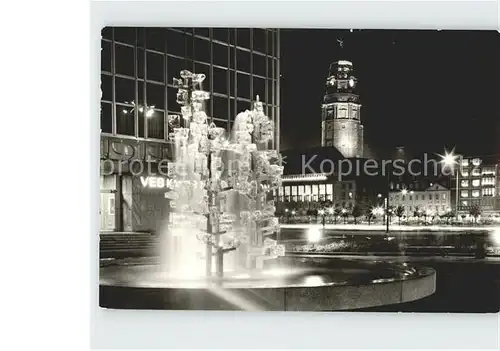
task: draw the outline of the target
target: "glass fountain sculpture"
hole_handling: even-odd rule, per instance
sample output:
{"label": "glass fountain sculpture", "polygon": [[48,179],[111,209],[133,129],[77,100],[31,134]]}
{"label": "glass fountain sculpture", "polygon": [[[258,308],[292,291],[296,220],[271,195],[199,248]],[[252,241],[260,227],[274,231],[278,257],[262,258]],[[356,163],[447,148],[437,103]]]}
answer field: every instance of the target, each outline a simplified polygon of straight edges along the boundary
{"label": "glass fountain sculpture", "polygon": [[[177,101],[181,106],[181,115],[169,115],[170,136],[173,146],[173,161],[168,163],[168,175],[172,180],[173,187],[164,195],[170,202],[169,234],[178,238],[175,252],[170,252],[178,257],[178,266],[191,266],[190,258],[203,263],[205,275],[210,276],[215,272],[220,279],[226,270],[251,270],[263,268],[264,261],[284,255],[284,247],[270,237],[280,230],[273,199],[273,195],[281,184],[282,169],[278,151],[268,148],[274,136],[274,124],[264,113],[262,103],[257,95],[252,110],[239,113],[234,120],[232,132],[228,135],[225,128],[217,127],[206,114],[204,106],[211,95],[201,88],[206,75],[183,70],[178,79],[174,78],[174,86],[178,88]],[[224,261],[227,254],[233,255],[229,263]]]}

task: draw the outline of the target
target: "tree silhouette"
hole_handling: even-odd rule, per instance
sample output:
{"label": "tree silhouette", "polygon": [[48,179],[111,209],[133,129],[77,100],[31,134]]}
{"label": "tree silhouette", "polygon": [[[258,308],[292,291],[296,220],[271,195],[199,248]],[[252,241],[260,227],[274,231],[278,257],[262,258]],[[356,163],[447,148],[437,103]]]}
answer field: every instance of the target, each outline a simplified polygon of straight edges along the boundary
{"label": "tree silhouette", "polygon": [[334,223],[337,224],[337,218],[341,216],[342,215],[342,211],[340,207],[336,206],[338,207],[335,207],[334,212]]}
{"label": "tree silhouette", "polygon": [[398,222],[399,226],[401,224],[400,222],[401,218],[404,214],[405,211],[403,206],[399,205],[400,206],[397,206],[395,210],[395,214],[398,218]]}
{"label": "tree silhouette", "polygon": [[454,215],[452,211],[447,211],[444,215],[443,217],[446,219],[446,223],[449,224],[450,219],[454,217]]}
{"label": "tree silhouette", "polygon": [[349,211],[345,209],[344,208],[341,212],[341,216],[342,216],[344,220],[344,224],[346,224],[347,219],[349,215]]}
{"label": "tree silhouette", "polygon": [[482,211],[481,210],[480,206],[476,204],[473,204],[469,211],[469,214],[474,218],[474,222],[477,223],[477,219],[481,214]]}
{"label": "tree silhouette", "polygon": [[365,210],[365,215],[369,225],[371,224],[371,220],[374,219],[374,213],[373,215],[374,206],[370,204]]}
{"label": "tree silhouette", "polygon": [[354,219],[354,224],[357,224],[357,218],[361,216],[362,215],[362,211],[360,207],[357,205],[355,205],[352,210],[352,213],[351,213]]}
{"label": "tree silhouette", "polygon": [[416,206],[414,211],[413,216],[417,218],[417,223],[418,223],[421,216],[421,211],[419,206]]}

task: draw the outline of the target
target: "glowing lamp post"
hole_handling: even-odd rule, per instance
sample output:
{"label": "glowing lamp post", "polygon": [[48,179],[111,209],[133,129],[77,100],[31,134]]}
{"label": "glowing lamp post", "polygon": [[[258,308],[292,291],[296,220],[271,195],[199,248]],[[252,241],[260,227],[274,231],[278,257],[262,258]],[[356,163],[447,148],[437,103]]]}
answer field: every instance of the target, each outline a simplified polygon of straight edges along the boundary
{"label": "glowing lamp post", "polygon": [[[460,155],[455,155],[452,150],[449,154],[446,150],[444,155],[438,155],[441,156],[441,162],[444,166],[445,167],[449,167],[454,171],[454,167],[456,163],[461,164],[462,156]],[[459,167],[457,167],[456,172],[456,180],[455,189],[456,193],[455,206],[455,215],[457,222],[458,220],[458,215],[459,193],[459,178],[460,174]],[[453,174],[454,172],[452,172],[452,176]]]}
{"label": "glowing lamp post", "polygon": [[[409,194],[411,196],[412,196],[412,207],[415,207],[413,206],[414,204],[414,199],[412,195],[415,193],[414,192],[413,190],[409,191],[406,189],[402,189],[401,193],[404,197],[405,196]],[[407,213],[404,214],[408,217],[410,216]],[[406,209],[405,211],[406,212]]]}
{"label": "glowing lamp post", "polygon": [[341,211],[342,216],[344,219],[344,224],[346,224],[347,212],[347,211],[344,207]]}
{"label": "glowing lamp post", "polygon": [[331,216],[333,216],[335,212],[334,208],[332,207],[331,206],[328,210],[328,214]]}
{"label": "glowing lamp post", "polygon": [[325,226],[325,210],[321,209],[318,212],[319,215],[322,216],[322,223],[324,229]]}
{"label": "glowing lamp post", "polygon": [[[408,190],[406,189],[402,189],[401,193],[402,193],[403,196],[406,196],[408,194]],[[400,217],[398,217],[399,219],[399,225],[400,223]]]}
{"label": "glowing lamp post", "polygon": [[[416,208],[415,207],[415,201],[414,192],[413,190],[411,191],[410,192],[412,203],[412,209]],[[408,216],[408,218],[411,214],[411,210]]]}

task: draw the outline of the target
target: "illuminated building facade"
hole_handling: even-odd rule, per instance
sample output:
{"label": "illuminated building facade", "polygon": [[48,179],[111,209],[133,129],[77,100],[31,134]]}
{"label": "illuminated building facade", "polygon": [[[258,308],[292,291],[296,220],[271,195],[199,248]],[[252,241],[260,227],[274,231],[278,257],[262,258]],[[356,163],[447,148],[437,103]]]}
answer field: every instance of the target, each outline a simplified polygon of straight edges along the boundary
{"label": "illuminated building facade", "polygon": [[157,231],[167,210],[164,195],[169,180],[159,172],[161,167],[166,174],[166,162],[160,162],[170,158],[168,114],[180,114],[180,106],[176,101],[177,90],[172,83],[174,78],[179,78],[180,71],[184,69],[207,75],[202,87],[212,95],[205,108],[207,114],[216,125],[230,130],[237,113],[251,108],[251,104],[258,94],[264,106],[264,111],[275,123],[276,133],[272,147],[279,148],[280,102],[280,33],[279,29],[215,28],[106,27],[102,30],[100,127],[101,131],[101,231]]}
{"label": "illuminated building facade", "polygon": [[335,175],[312,174],[310,175],[293,175],[285,176],[281,179],[283,185],[280,190],[280,203],[283,203],[285,208],[304,209],[312,209],[321,208],[325,202],[331,203],[333,207],[338,207],[342,209],[351,210],[354,206],[356,202],[356,182],[352,180],[342,181],[338,181]]}
{"label": "illuminated building facade", "polygon": [[[458,184],[458,211],[460,215],[468,216],[471,208],[478,206],[481,210],[483,215],[498,214],[500,209],[498,200],[499,188],[499,173],[498,160],[485,157],[463,157],[460,162]],[[456,176],[454,179],[456,183]]]}
{"label": "illuminated building facade", "polygon": [[439,184],[433,184],[424,190],[409,190],[405,188],[404,190],[391,191],[389,195],[389,202],[390,206],[394,207],[403,206],[405,217],[412,217],[419,211],[419,216],[423,215],[431,217],[444,215],[452,210],[451,203],[451,191],[447,188]]}
{"label": "illuminated building facade", "polygon": [[[282,187],[279,192],[279,198],[280,210],[287,209],[319,209],[326,206],[350,211],[356,206],[365,209],[371,205],[375,205],[379,199],[378,194],[387,192],[387,180],[380,169],[374,169],[371,160],[357,158],[353,159],[347,159],[334,147],[312,147],[314,148],[299,149],[282,151],[284,170],[284,174],[282,178]],[[373,174],[369,174],[362,172],[369,163]]]}
{"label": "illuminated building facade", "polygon": [[[498,158],[494,157],[457,156],[457,164],[452,171],[448,169],[446,173],[442,173],[440,168],[433,172],[433,162],[428,163],[428,174],[424,174],[426,160],[420,159],[421,168],[412,167],[413,174],[421,175],[412,175],[407,169],[404,173],[397,176],[393,176],[390,185],[392,196],[395,200],[397,196],[402,197],[402,191],[419,193],[435,186],[441,186],[450,190],[450,208],[454,213],[458,209],[459,220],[464,216],[468,218],[472,208],[478,207],[485,217],[492,215],[496,217],[500,215],[500,170]],[[447,204],[429,202],[428,204],[419,203],[419,207],[429,207],[434,210],[436,205],[443,211],[442,206],[447,206]],[[408,202],[409,197],[407,194],[405,206],[410,206]],[[436,159],[435,165],[440,165],[440,160]],[[458,173],[458,187],[457,184],[457,171]]]}
{"label": "illuminated building facade", "polygon": [[364,145],[363,126],[361,123],[360,112],[361,106],[359,96],[356,91],[357,85],[357,79],[354,74],[353,64],[349,61],[341,60],[331,64],[329,70],[322,107],[322,138],[321,145],[325,147],[333,146],[342,153],[345,158],[362,158]]}

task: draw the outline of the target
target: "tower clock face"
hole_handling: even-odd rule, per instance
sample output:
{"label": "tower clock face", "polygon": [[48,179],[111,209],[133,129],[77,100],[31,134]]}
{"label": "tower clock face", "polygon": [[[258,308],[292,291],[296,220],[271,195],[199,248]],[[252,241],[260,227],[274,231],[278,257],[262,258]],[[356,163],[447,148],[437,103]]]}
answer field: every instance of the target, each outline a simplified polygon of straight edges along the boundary
{"label": "tower clock face", "polygon": [[331,78],[328,83],[330,84],[328,85],[334,86],[335,84],[335,78]]}
{"label": "tower clock face", "polygon": [[355,83],[353,79],[351,78],[349,81],[349,85],[351,88],[354,87]]}

